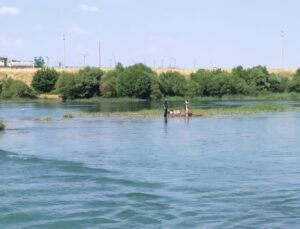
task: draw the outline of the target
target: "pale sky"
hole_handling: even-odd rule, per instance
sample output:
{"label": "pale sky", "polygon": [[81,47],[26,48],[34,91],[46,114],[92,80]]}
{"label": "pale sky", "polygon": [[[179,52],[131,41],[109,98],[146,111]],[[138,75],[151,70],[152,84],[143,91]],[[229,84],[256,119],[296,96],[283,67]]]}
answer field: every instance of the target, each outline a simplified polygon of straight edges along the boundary
{"label": "pale sky", "polygon": [[138,62],[144,62],[148,65],[164,66],[175,65],[179,67],[228,67],[240,65],[247,67],[260,64],[270,67],[277,67],[281,65],[281,31],[284,30],[284,66],[289,67],[300,67],[300,61],[300,1],[295,0],[168,0],[34,0],[0,0],[0,56],[24,60],[32,60],[36,56],[50,57],[50,65],[54,65],[63,60],[63,44],[62,35],[66,33],[66,65],[79,66],[83,64],[83,58],[81,54],[87,54],[86,64],[98,66],[98,43],[101,39],[102,55],[102,65],[109,66],[118,61],[128,65]]}

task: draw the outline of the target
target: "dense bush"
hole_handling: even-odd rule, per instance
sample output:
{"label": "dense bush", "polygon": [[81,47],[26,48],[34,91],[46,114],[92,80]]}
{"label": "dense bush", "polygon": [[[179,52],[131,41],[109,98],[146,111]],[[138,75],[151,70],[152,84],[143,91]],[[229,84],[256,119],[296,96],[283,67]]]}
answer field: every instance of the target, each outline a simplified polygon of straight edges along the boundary
{"label": "dense bush", "polygon": [[155,76],[151,78],[151,93],[150,98],[153,100],[160,100],[163,96],[163,95],[160,89],[159,80],[158,76]]}
{"label": "dense bush", "polygon": [[291,79],[288,83],[288,91],[291,92],[300,92],[300,68],[298,69],[297,70],[292,79],[292,81]]}
{"label": "dense bush", "polygon": [[288,78],[269,73],[266,67],[260,66],[256,66],[252,68],[247,69],[243,69],[240,65],[239,67],[233,69],[232,71],[232,75],[237,76],[240,78],[244,79],[246,82],[251,88],[252,94],[255,90],[257,93],[264,92],[283,92],[287,90],[287,79]]}
{"label": "dense bush", "polygon": [[56,86],[56,90],[64,100],[66,99],[89,98],[95,96],[100,95],[100,90],[99,85],[103,71],[99,69],[88,67],[78,72],[80,73],[62,73],[57,81]]}
{"label": "dense bush", "polygon": [[56,90],[62,98],[64,100],[68,99],[85,98],[89,98],[89,94],[86,89],[84,81],[84,79],[81,75],[73,73],[62,73],[59,78],[56,84]]}
{"label": "dense bush", "polygon": [[117,70],[111,70],[113,71],[108,71],[108,72],[104,74],[100,81],[100,87],[101,95],[105,97],[116,97],[117,95],[117,77],[118,73]]}
{"label": "dense bush", "polygon": [[185,77],[181,73],[174,71],[168,71],[168,72],[160,74],[159,79],[159,81],[160,89],[164,96],[181,96],[185,95],[186,91],[186,86],[187,88]]}
{"label": "dense bush", "polygon": [[51,91],[54,89],[57,79],[58,81],[59,73],[54,69],[44,68],[39,70],[34,74],[32,82],[32,87],[39,92],[43,92],[46,93]]}
{"label": "dense bush", "polygon": [[154,75],[154,72],[148,67],[142,64],[137,64],[128,67],[123,70],[119,72],[117,79],[117,90],[118,96],[123,96],[134,97],[142,99],[146,99],[150,97],[151,91],[151,79]]}
{"label": "dense bush", "polygon": [[87,67],[79,71],[79,77],[84,85],[85,89],[85,97],[88,98],[95,96],[100,95],[100,90],[99,85],[101,78],[104,73],[101,69],[97,68],[95,68]]}
{"label": "dense bush", "polygon": [[195,73],[191,74],[191,78],[188,84],[188,90],[187,95],[192,97],[195,96],[204,96],[221,97],[224,95],[236,95],[234,94],[246,95],[251,93],[251,86],[248,85],[244,79],[237,76],[237,75],[226,72],[220,70],[210,71],[201,69]]}
{"label": "dense bush", "polygon": [[0,82],[0,97],[4,99],[23,98],[35,98],[36,96],[32,88],[31,88],[23,82],[18,80],[8,79]]}

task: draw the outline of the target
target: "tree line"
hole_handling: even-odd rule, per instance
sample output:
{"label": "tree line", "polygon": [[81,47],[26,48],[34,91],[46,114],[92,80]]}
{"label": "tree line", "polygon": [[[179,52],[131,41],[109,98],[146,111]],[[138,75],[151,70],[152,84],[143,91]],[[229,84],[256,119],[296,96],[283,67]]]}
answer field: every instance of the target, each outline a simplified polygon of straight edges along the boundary
{"label": "tree line", "polygon": [[121,97],[127,97],[143,99],[160,99],[166,96],[178,96],[191,98],[196,97],[216,97],[221,98],[225,95],[247,95],[254,96],[264,93],[300,92],[300,69],[297,70],[293,77],[288,77],[284,75],[280,74],[269,73],[266,67],[258,66],[246,69],[240,66],[233,68],[230,72],[219,69],[213,70],[200,69],[196,72],[186,76],[177,71],[170,71],[159,74],[155,73],[152,69],[142,64],[137,64],[127,67],[119,63],[114,69],[106,72],[98,68],[87,67],[76,73],[69,73],[65,72],[59,73],[54,69],[48,68],[42,68],[35,73],[30,87],[20,81],[8,79],[0,82],[0,97],[4,98],[23,97],[33,97],[39,93],[58,93],[64,100],[71,99],[81,99],[99,96],[114,98]]}

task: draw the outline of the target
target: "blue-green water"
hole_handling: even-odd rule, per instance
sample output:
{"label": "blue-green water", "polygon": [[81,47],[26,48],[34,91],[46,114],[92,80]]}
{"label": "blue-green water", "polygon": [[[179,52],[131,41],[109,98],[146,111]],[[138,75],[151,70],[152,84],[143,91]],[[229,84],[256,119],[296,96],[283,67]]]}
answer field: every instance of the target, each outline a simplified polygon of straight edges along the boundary
{"label": "blue-green water", "polygon": [[[231,116],[183,119],[169,119],[166,124],[162,118],[86,117],[67,120],[62,118],[63,114],[106,109],[118,109],[117,105],[40,103],[1,103],[0,108],[0,118],[6,121],[7,130],[0,133],[0,228],[56,228],[196,228],[298,228],[300,224],[300,151],[300,112],[271,113],[242,116]],[[198,106],[212,106],[240,105],[234,103],[210,102]],[[44,122],[33,120],[42,116],[52,117],[52,121]],[[131,104],[129,109],[138,109],[148,104],[138,105]]]}

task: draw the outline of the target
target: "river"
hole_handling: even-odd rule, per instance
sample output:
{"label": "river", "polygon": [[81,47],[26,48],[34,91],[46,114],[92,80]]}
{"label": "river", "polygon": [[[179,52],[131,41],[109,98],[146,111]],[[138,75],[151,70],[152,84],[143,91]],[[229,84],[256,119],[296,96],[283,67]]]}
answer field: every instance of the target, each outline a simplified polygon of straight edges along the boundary
{"label": "river", "polygon": [[[83,117],[72,119],[63,119],[63,115],[67,113],[90,112],[108,110],[134,110],[151,106],[147,103],[98,104],[45,102],[33,102],[19,103],[0,103],[0,119],[5,121],[7,129],[0,133],[0,228],[16,228],[20,229],[43,228],[131,228],[160,228],[165,229],[184,228],[297,228],[300,224],[300,112],[264,113],[252,115],[241,115],[193,118],[187,120],[183,118],[164,119],[159,117]],[[246,102],[214,102],[199,102],[198,106],[208,107],[223,106],[237,106]],[[40,121],[35,118],[45,116],[52,118],[47,121]]]}

